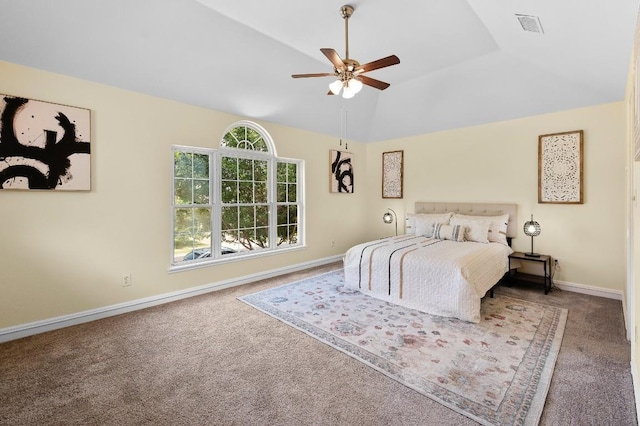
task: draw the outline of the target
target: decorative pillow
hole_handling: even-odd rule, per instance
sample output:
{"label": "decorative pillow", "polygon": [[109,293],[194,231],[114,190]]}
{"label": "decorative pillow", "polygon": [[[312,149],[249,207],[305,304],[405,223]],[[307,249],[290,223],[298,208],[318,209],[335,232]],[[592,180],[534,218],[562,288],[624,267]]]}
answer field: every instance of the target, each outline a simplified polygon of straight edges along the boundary
{"label": "decorative pillow", "polygon": [[466,227],[465,240],[483,243],[489,243],[488,234],[490,225],[490,221],[486,220],[472,219],[465,218],[465,216],[456,214],[452,218],[450,224],[453,225],[460,225]]}
{"label": "decorative pillow", "polygon": [[465,241],[464,240],[464,228],[460,225],[448,225],[437,223],[433,225],[433,238],[438,239],[443,239],[461,242]]}
{"label": "decorative pillow", "polygon": [[450,213],[436,214],[414,214],[413,216],[415,227],[415,235],[423,235],[427,237],[432,237],[433,233],[433,225],[437,223],[442,224],[449,224],[450,219],[453,214],[451,211]]}
{"label": "decorative pillow", "polygon": [[465,219],[477,220],[490,222],[488,233],[488,242],[497,242],[508,246],[507,237],[507,230],[509,218],[509,214],[498,215],[494,216],[476,216],[457,214],[454,217]]}

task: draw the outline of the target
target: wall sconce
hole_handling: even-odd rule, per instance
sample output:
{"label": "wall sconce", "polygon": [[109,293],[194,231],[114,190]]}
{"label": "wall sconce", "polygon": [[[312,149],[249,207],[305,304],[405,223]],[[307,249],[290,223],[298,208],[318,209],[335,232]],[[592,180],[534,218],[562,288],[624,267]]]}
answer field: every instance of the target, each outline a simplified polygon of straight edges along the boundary
{"label": "wall sconce", "polygon": [[525,256],[534,257],[540,257],[540,254],[533,252],[533,237],[538,236],[541,232],[541,228],[538,222],[534,221],[532,214],[530,221],[526,221],[523,228],[526,235],[531,237],[531,253],[525,253],[524,252]]}
{"label": "wall sconce", "polygon": [[398,235],[397,222],[397,217],[396,213],[392,209],[388,208],[388,211],[383,215],[383,219],[384,223],[389,224],[396,222],[395,223],[395,233],[396,237]]}

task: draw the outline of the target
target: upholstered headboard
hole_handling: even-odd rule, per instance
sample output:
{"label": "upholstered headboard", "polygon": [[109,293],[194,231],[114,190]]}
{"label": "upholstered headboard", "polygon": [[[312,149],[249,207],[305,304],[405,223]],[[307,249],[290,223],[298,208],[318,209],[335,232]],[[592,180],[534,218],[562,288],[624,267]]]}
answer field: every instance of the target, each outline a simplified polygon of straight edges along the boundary
{"label": "upholstered headboard", "polygon": [[[507,237],[512,238],[516,237],[518,232],[517,217],[517,204],[481,203],[465,203],[443,202],[416,202],[415,205],[414,213],[442,213],[451,212],[470,215],[483,216],[491,216],[509,213],[509,220],[507,230]],[[406,221],[407,233],[411,233],[410,224]]]}

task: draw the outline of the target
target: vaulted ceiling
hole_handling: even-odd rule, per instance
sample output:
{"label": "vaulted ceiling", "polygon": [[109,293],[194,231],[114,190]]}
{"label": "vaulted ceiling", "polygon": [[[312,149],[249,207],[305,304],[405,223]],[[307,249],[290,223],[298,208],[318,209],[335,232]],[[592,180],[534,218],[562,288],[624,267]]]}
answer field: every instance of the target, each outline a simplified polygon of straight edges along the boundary
{"label": "vaulted ceiling", "polygon": [[[352,99],[326,95],[331,78],[292,79],[290,74],[333,72],[333,67],[319,48],[333,48],[341,55],[345,54],[344,23],[339,11],[345,0],[1,0],[0,13],[0,60],[16,63],[204,107],[335,136],[344,132],[342,116],[347,115],[347,139],[366,142],[390,139],[623,100],[632,51],[639,0],[429,0],[356,0],[349,2],[356,10],[349,21],[349,55],[363,64],[395,53],[402,63],[366,74],[392,84],[384,92],[367,86]],[[515,15],[537,16],[543,32],[525,31]]]}

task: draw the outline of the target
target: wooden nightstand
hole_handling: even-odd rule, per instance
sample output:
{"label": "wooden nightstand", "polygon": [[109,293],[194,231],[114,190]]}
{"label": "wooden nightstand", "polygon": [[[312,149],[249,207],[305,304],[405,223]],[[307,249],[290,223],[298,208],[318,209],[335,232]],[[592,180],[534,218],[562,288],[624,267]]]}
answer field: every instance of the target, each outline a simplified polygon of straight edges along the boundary
{"label": "wooden nightstand", "polygon": [[[509,280],[514,279],[520,281],[536,282],[544,284],[545,296],[550,291],[553,285],[552,278],[552,272],[551,268],[552,256],[541,254],[537,257],[529,256],[522,252],[514,252],[508,256],[509,258]],[[538,262],[543,264],[544,276],[541,276],[529,274],[518,273],[516,268],[515,273],[512,274],[511,269],[511,259],[522,261]]]}

